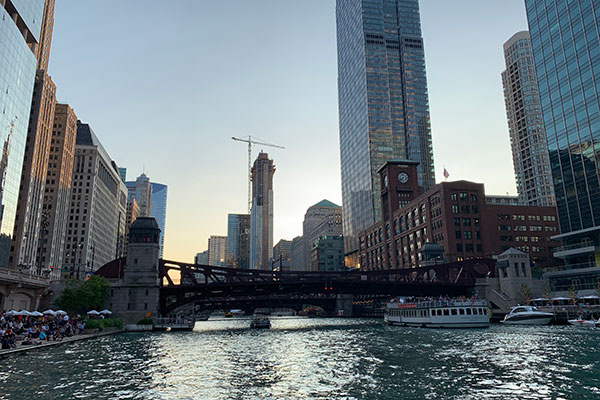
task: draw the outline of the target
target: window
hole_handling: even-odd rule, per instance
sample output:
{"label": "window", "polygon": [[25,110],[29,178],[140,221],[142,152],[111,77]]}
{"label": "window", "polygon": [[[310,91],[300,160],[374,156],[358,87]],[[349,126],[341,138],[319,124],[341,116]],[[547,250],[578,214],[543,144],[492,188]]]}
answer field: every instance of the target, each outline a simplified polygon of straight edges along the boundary
{"label": "window", "polygon": [[469,243],[465,244],[465,251],[468,252],[472,253],[473,251],[473,245],[474,244]]}
{"label": "window", "polygon": [[470,231],[464,231],[464,239],[472,239],[472,232]]}
{"label": "window", "polygon": [[463,218],[462,220],[463,226],[471,226],[471,222],[470,218]]}
{"label": "window", "polygon": [[458,206],[456,205],[452,205],[451,208],[452,209],[452,213],[457,214],[458,212]]}
{"label": "window", "polygon": [[471,202],[477,202],[477,195],[473,194],[471,194]]}
{"label": "window", "polygon": [[461,239],[461,231],[455,231],[455,238],[457,239]]}
{"label": "window", "polygon": [[462,252],[463,250],[463,248],[462,243],[458,243],[457,242],[456,247],[457,252]]}
{"label": "window", "polygon": [[467,201],[467,193],[463,192],[462,191],[459,195],[460,200],[463,201]]}
{"label": "window", "polygon": [[457,195],[458,194],[455,193],[451,194],[451,199],[452,201],[456,201],[457,199]]}
{"label": "window", "polygon": [[454,224],[455,226],[459,226],[461,225],[460,220],[460,218],[454,218],[453,221],[454,219]]}

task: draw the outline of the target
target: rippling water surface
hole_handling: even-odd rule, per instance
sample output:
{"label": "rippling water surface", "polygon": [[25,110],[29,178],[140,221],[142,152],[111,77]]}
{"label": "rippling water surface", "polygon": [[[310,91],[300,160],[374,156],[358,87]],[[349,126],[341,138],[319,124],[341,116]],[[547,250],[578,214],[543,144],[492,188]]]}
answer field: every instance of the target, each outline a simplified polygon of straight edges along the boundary
{"label": "rippling water surface", "polygon": [[269,330],[249,330],[249,320],[235,320],[198,322],[194,332],[123,334],[69,344],[0,359],[0,398],[5,399],[106,399],[111,398],[134,399],[600,399],[600,356],[597,349],[600,337],[600,329],[580,329],[569,327],[506,327],[497,325],[485,330],[429,330],[386,326],[379,320],[301,319],[273,319],[273,328]]}

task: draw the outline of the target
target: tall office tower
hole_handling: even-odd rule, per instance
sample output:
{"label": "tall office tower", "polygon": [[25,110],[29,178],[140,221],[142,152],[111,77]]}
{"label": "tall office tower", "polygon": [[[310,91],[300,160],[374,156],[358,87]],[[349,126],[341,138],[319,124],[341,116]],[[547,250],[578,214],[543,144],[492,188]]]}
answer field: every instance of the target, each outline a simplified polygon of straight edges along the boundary
{"label": "tall office tower", "polygon": [[36,75],[36,48],[40,42],[40,30],[43,19],[44,0],[0,0],[0,71],[0,147],[2,148],[0,158],[0,267],[8,267],[11,241],[14,230],[22,164],[26,146],[27,130],[34,84]]}
{"label": "tall office tower", "polygon": [[[33,273],[40,275],[42,270],[41,256],[38,251],[43,216],[42,211],[45,183],[52,180],[47,176],[49,154],[54,122],[54,117],[56,101],[56,87],[44,70],[38,70],[36,75],[24,156],[15,223],[9,263],[11,267],[21,266],[28,269]],[[44,224],[48,223],[44,219]]]}
{"label": "tall office tower", "polygon": [[227,236],[219,236],[211,235],[208,240],[208,265],[215,266],[224,266],[226,258],[227,250]]}
{"label": "tall office tower", "polygon": [[126,210],[125,229],[125,256],[126,254],[129,243],[129,231],[133,222],[137,219],[139,211],[139,206],[138,208],[137,202],[135,198],[131,198],[127,200]]}
{"label": "tall office tower", "polygon": [[36,46],[34,51],[37,59],[37,70],[47,70],[49,61],[50,49],[53,31],[54,19],[55,0],[45,0],[44,4],[43,15],[41,23],[40,36],[39,44]]}
{"label": "tall office tower", "polygon": [[598,35],[600,24],[600,2],[587,0],[574,1],[558,0],[525,0],[541,103],[561,233],[555,237],[562,240],[564,247],[556,249],[553,256],[564,258],[568,266],[577,266],[570,271],[560,271],[549,277],[552,290],[565,292],[571,285],[578,289],[593,290],[596,280],[600,278],[600,194],[598,146],[600,142],[600,100],[597,86],[600,81],[600,41]]}
{"label": "tall office tower", "polygon": [[226,264],[238,269],[249,269],[249,247],[250,225],[250,215],[246,214],[228,214],[227,248]]}
{"label": "tall office tower", "polygon": [[160,248],[160,258],[163,258],[164,248],[164,243],[166,219],[167,199],[167,192],[168,188],[167,185],[151,182],[151,193],[150,212],[150,216],[155,218],[161,231],[159,240]]}
{"label": "tall office tower", "polygon": [[121,253],[124,241],[127,189],[121,179],[117,168],[89,125],[78,121],[72,183],[72,189],[65,248],[65,265],[70,276],[81,279],[115,258],[117,253]]}
{"label": "tall office tower", "polygon": [[71,189],[73,173],[73,164],[75,149],[75,140],[77,132],[77,118],[72,108],[66,104],[55,104],[54,121],[47,168],[47,175],[44,193],[42,211],[42,223],[40,231],[40,242],[38,246],[38,252],[41,256],[41,263],[45,271],[53,266],[50,278],[57,281],[61,276],[61,271],[64,261],[65,238],[67,230],[71,197]]}
{"label": "tall office tower", "polygon": [[128,189],[128,198],[135,197],[137,201],[139,209],[139,216],[150,216],[151,203],[152,197],[152,186],[148,177],[143,173],[135,181],[131,181],[125,182]]}
{"label": "tall office tower", "polygon": [[290,250],[291,256],[291,271],[302,271],[307,269],[307,262],[309,262],[305,260],[304,250],[305,252],[304,245],[304,241],[302,236],[298,236],[293,239]]}
{"label": "tall office tower", "polygon": [[406,159],[420,162],[418,176],[420,185],[427,188],[435,183],[424,53],[418,0],[337,0],[336,12],[337,22],[339,119],[345,250],[350,264],[357,263],[358,233],[381,218],[378,169],[387,161],[393,159]]}
{"label": "tall office tower", "polygon": [[126,174],[127,168],[121,167],[119,169],[119,174],[123,182],[126,182]]}
{"label": "tall office tower", "polygon": [[529,205],[555,205],[551,173],[538,89],[530,37],[528,31],[521,31],[512,36],[504,45],[504,50],[506,70],[502,72],[502,78],[515,175],[520,204]]}
{"label": "tall office tower", "polygon": [[327,200],[323,200],[309,208],[305,214],[303,224],[303,238],[304,254],[303,259],[305,263],[303,270],[311,270],[311,254],[315,241],[324,236],[338,236],[342,235],[342,207],[339,206]]}
{"label": "tall office tower", "polygon": [[275,171],[275,167],[272,160],[268,158],[268,154],[261,152],[255,161],[251,171],[252,183],[252,200],[250,230],[250,269],[269,269],[273,246],[273,175]]}

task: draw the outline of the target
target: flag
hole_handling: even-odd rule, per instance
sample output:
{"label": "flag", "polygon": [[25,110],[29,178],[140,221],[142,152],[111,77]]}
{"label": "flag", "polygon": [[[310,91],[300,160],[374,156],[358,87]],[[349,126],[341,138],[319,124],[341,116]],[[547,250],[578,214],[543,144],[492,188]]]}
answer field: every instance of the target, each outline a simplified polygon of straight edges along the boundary
{"label": "flag", "polygon": [[444,168],[443,175],[446,179],[449,177],[449,174],[447,170],[445,169],[447,168]]}

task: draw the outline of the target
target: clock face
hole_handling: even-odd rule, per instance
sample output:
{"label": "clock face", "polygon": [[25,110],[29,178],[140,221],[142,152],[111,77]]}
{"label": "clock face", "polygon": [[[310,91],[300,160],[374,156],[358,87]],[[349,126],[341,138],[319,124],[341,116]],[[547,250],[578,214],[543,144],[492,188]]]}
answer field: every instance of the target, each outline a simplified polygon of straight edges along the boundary
{"label": "clock face", "polygon": [[404,172],[400,172],[398,175],[398,179],[400,183],[404,183],[403,184],[408,182],[409,178],[408,174]]}

